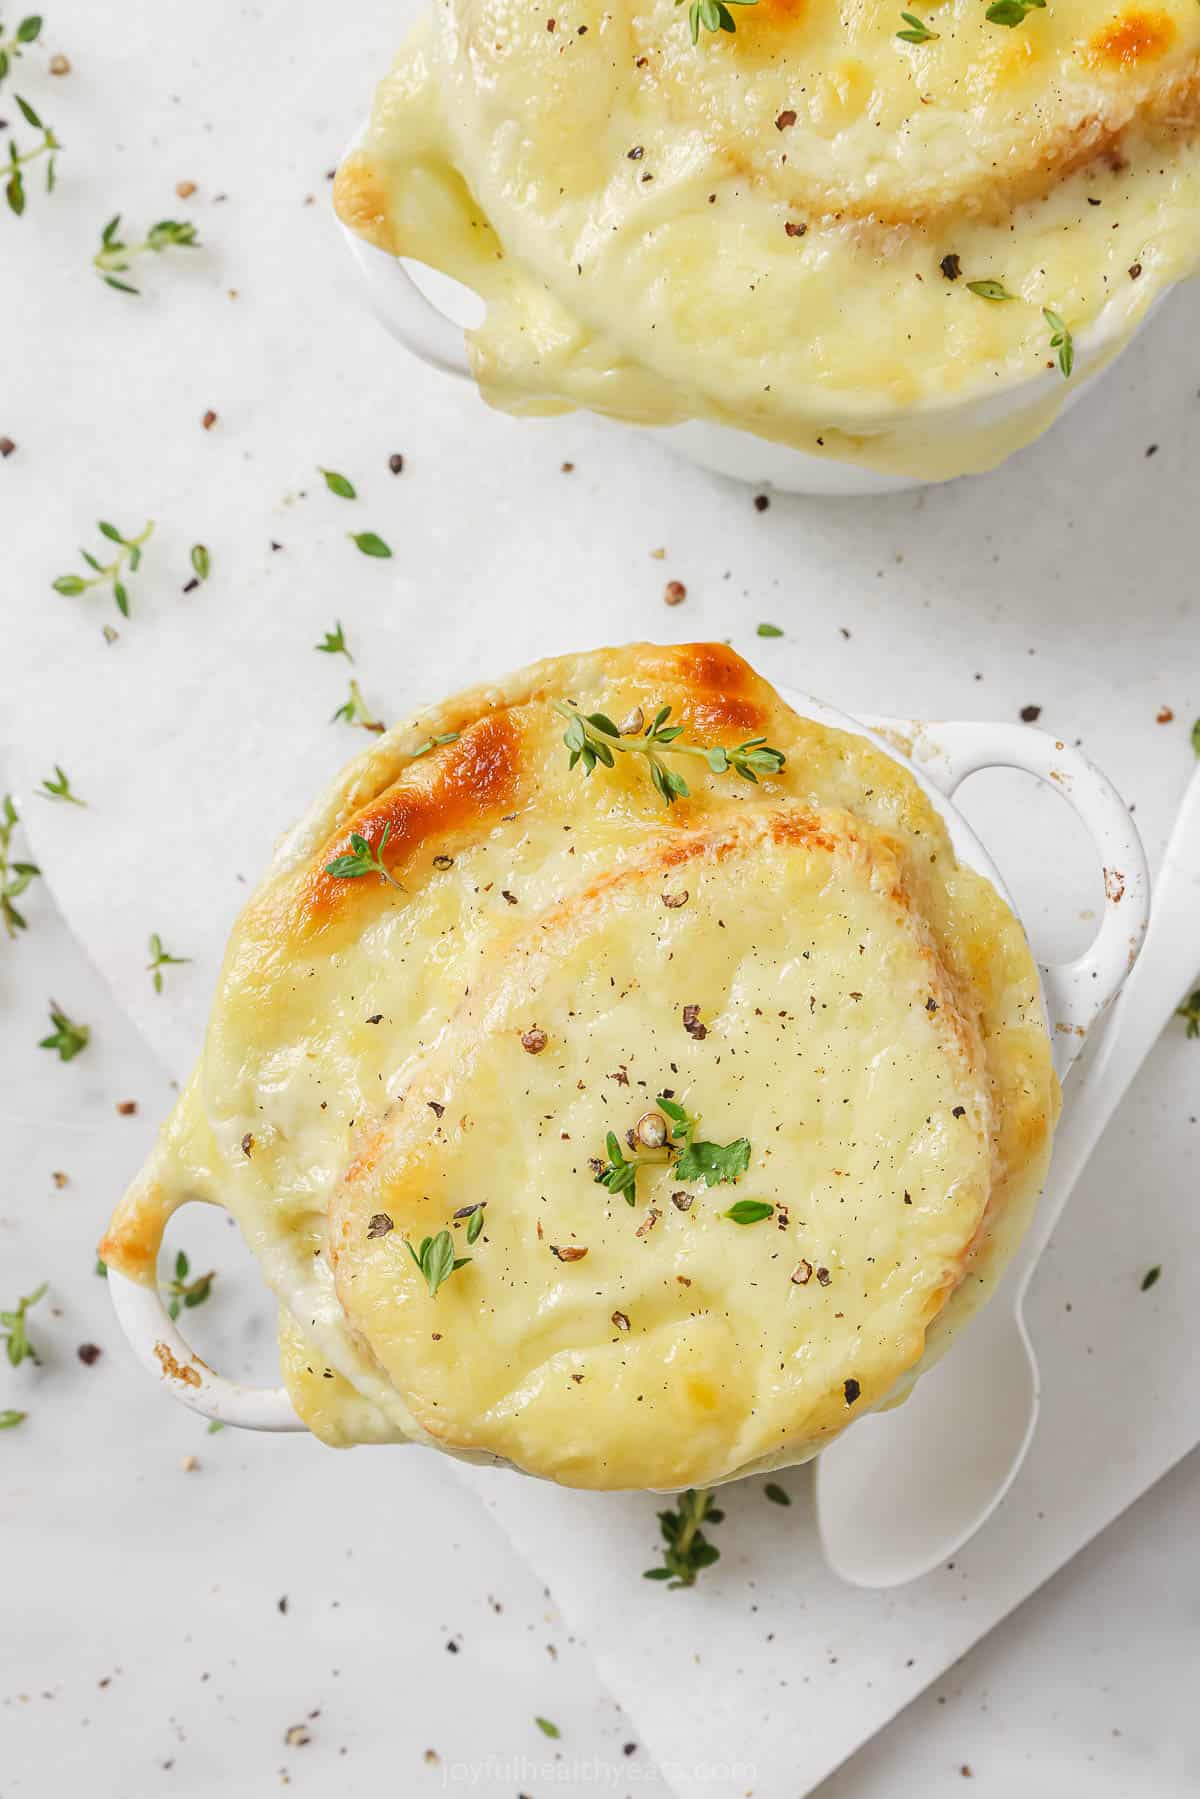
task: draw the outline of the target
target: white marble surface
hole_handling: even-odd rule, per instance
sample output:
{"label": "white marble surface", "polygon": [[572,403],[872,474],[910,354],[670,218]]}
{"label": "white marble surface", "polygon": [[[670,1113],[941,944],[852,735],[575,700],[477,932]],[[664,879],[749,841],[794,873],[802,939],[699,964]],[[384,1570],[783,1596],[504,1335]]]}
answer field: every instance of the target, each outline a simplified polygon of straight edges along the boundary
{"label": "white marble surface", "polygon": [[[858,712],[1011,718],[1028,702],[1114,774],[1157,855],[1192,762],[1186,734],[1200,707],[1193,492],[1200,421],[1195,295],[1181,292],[1104,387],[1041,445],[990,479],[870,505],[778,500],[760,515],[745,491],[675,464],[653,442],[583,418],[521,428],[401,356],[361,312],[327,207],[326,176],[412,6],[362,5],[348,21],[283,5],[129,0],[119,15],[62,0],[46,29],[74,70],[57,81],[34,52],[17,81],[64,138],[59,192],[0,222],[0,317],[11,321],[0,387],[0,431],[19,446],[0,466],[0,738],[19,789],[62,762],[91,803],[86,813],[30,799],[28,820],[67,922],[174,1077],[186,1071],[229,920],[273,837],[356,743],[328,721],[350,671],[309,647],[340,615],[368,698],[388,718],[431,694],[550,649],[635,636],[730,637],[768,672]],[[39,893],[25,941],[0,947],[5,1133],[0,1219],[0,1302],[51,1275],[48,1367],[0,1372],[0,1408],[32,1380],[29,1423],[0,1437],[6,1623],[0,1650],[0,1799],[87,1784],[95,1793],[261,1791],[283,1770],[316,1790],[421,1792],[444,1778],[423,1749],[468,1762],[521,1755],[608,1758],[614,1792],[654,1790],[637,1703],[662,1754],[683,1757],[676,1793],[735,1791],[687,1767],[688,1724],[608,1641],[604,1676],[631,1708],[623,1722],[531,1574],[451,1472],[423,1456],[331,1458],[302,1444],[214,1436],[139,1382],[109,1323],[88,1247],[146,1141],[165,1083],[90,969],[72,954]],[[832,1778],[837,1797],[952,1791],[1001,1793],[1183,1795],[1200,1781],[1194,1717],[1194,1457]],[[1200,1435],[1182,1371],[1200,1241],[1191,1219],[1200,1054],[1175,1031],[1118,1118],[1040,1281],[1036,1306],[1079,1383],[1060,1392],[1105,1409],[1088,1371],[1132,1333],[1143,1404],[1118,1417],[1099,1486],[1083,1477],[1080,1541]],[[1093,875],[1053,803],[998,775],[967,795],[1043,947],[1080,941],[1094,898]],[[106,515],[132,530],[159,521],[125,624],[104,598],[62,599],[48,588]],[[101,225],[120,206],[133,226],[186,211],[206,246],[147,266],[140,301],[101,288],[87,265]],[[218,1221],[219,1303],[194,1316],[218,1353],[267,1362],[264,1327]],[[747,1572],[771,1578],[757,1513],[738,1507],[719,1573],[692,1619],[751,1616]],[[49,991],[97,1027],[89,1052],[65,1069],[35,1048]],[[753,1744],[756,1705],[787,1722],[787,1694],[752,1694],[743,1667],[720,1694],[738,1752]],[[797,1713],[795,1772],[755,1787],[759,1799],[794,1799],[820,1760],[822,1719]],[[543,1797],[564,1779],[554,1762],[542,1772],[481,1771],[481,1790]],[[194,960],[156,997],[143,969],[149,931]],[[354,509],[324,493],[315,464],[344,469],[365,497]],[[366,562],[344,535],[370,526],[392,542],[394,562]],[[187,549],[210,545],[213,580],[186,599]],[[970,1642],[951,1622],[967,1592],[948,1581],[937,1640]],[[1166,1240],[1174,1258],[1144,1301],[1136,1279]],[[1053,1565],[1032,1531],[1008,1547],[1044,1575]],[[287,1752],[283,1732],[317,1707],[310,1745]],[[683,607],[662,607],[666,578],[687,582]],[[535,1712],[564,1726],[558,1746],[538,1735]],[[106,1349],[92,1369],[73,1358],[85,1338]],[[46,1179],[56,1165],[79,1172],[61,1194]],[[754,638],[763,618],[785,627],[784,640]],[[772,1532],[801,1519],[764,1506]],[[1181,990],[1200,955],[1181,946]],[[828,1617],[829,1655],[847,1625]],[[854,1711],[850,1678],[833,1709]]]}

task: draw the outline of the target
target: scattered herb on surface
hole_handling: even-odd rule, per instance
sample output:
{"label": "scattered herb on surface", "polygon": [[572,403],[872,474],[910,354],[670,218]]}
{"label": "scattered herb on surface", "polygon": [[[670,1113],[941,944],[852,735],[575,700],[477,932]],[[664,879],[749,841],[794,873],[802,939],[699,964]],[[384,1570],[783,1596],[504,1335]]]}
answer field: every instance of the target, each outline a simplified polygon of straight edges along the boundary
{"label": "scattered herb on surface", "polygon": [[745,1199],[737,1202],[726,1211],[723,1216],[740,1225],[748,1225],[763,1221],[773,1216],[775,1207],[767,1202]]}
{"label": "scattered herb on surface", "polygon": [[8,76],[14,61],[20,59],[27,47],[36,41],[41,31],[43,21],[41,15],[29,15],[21,20],[10,37],[3,34],[3,27],[0,27],[0,84]]}
{"label": "scattered herb on surface", "polygon": [[25,213],[27,200],[24,172],[27,167],[42,157],[46,156],[46,192],[53,193],[56,181],[56,157],[62,147],[53,130],[45,125],[33,107],[20,96],[15,95],[16,104],[26,122],[34,129],[42,132],[42,142],[31,150],[20,152],[14,137],[9,136],[7,178],[5,186],[6,201],[11,212],[19,217]]}
{"label": "scattered herb on surface", "polygon": [[143,240],[137,243],[129,244],[120,239],[121,214],[113,216],[103,228],[100,247],[93,257],[93,265],[103,281],[113,289],[128,294],[137,295],[141,290],[117,277],[129,271],[134,259],[144,254],[160,254],[172,248],[200,248],[195,225],[187,221],[161,220],[152,226]]}
{"label": "scattered herb on surface", "polygon": [[668,1590],[693,1586],[699,1573],[719,1559],[720,1551],[705,1538],[702,1525],[719,1525],[725,1514],[714,1506],[714,1494],[708,1489],[690,1489],[680,1496],[676,1508],[657,1513],[665,1545],[662,1565],[645,1571],[644,1578],[669,1583]]}
{"label": "scattered herb on surface", "polygon": [[192,546],[190,553],[190,563],[197,581],[206,581],[209,577],[211,570],[211,559],[209,549],[204,545],[199,543]]}
{"label": "scattered herb on surface", "polygon": [[989,278],[966,283],[969,291],[986,300],[993,302],[1009,301],[1015,298],[1004,286],[1001,281]]}
{"label": "scattered herb on surface", "polygon": [[39,1047],[57,1052],[62,1062],[68,1062],[75,1058],[87,1045],[90,1039],[90,1027],[74,1023],[52,999],[50,1003],[50,1018],[54,1028],[51,1034],[39,1041]]}
{"label": "scattered herb on surface", "polygon": [[100,520],[98,527],[100,534],[119,548],[113,562],[103,564],[86,550],[79,553],[93,573],[89,576],[70,574],[57,577],[52,584],[54,591],[69,597],[77,597],[95,586],[111,584],[117,609],[125,618],[130,616],[129,595],[122,578],[127,562],[129,574],[136,573],[140,565],[143,551],[155,528],[154,521],[149,521],[138,537],[127,538],[110,522]]}
{"label": "scattered herb on surface", "polygon": [[191,1309],[205,1302],[210,1297],[212,1281],[216,1278],[215,1271],[210,1271],[189,1281],[190,1266],[188,1256],[182,1251],[178,1251],[175,1261],[173,1277],[167,1287],[168,1302],[167,1311],[172,1320],[177,1319],[181,1309]]}
{"label": "scattered herb on surface", "polygon": [[371,714],[356,680],[352,679],[349,685],[349,697],[333,714],[330,722],[343,721],[353,725],[359,725],[371,732],[378,734],[385,730],[385,725]]}
{"label": "scattered herb on surface", "polygon": [[1058,351],[1058,363],[1064,378],[1069,378],[1072,372],[1074,359],[1073,335],[1059,314],[1048,308],[1043,308],[1043,316],[1051,332],[1051,348]]}
{"label": "scattered herb on surface", "polygon": [[83,807],[87,804],[72,791],[69,779],[60,765],[54,765],[54,778],[45,778],[36,791],[43,797],[62,800]]}
{"label": "scattered herb on surface", "polygon": [[29,1337],[26,1320],[27,1312],[41,1301],[48,1289],[48,1283],[44,1282],[31,1294],[20,1299],[14,1311],[0,1311],[0,1323],[6,1339],[6,1350],[8,1362],[15,1367],[28,1359],[36,1366],[40,1365],[40,1358],[34,1345]]}
{"label": "scattered herb on surface", "polygon": [[70,791],[70,781],[58,764],[54,762],[54,779],[50,780],[49,774],[38,790],[42,799],[64,799],[74,806],[86,806],[86,801]]}
{"label": "scattered herb on surface", "polygon": [[735,1181],[749,1167],[750,1141],[743,1137],[723,1146],[713,1142],[694,1139],[699,1120],[676,1101],[660,1095],[657,1102],[670,1121],[673,1144],[679,1146],[679,1154],[672,1171],[673,1178],[686,1182],[704,1180],[709,1188]]}
{"label": "scattered herb on surface", "polygon": [[337,620],[332,631],[327,630],[322,641],[312,647],[317,651],[329,654],[340,654],[353,664],[354,659],[348,648],[340,620]]}
{"label": "scattered herb on surface", "polygon": [[371,845],[358,833],[352,833],[350,838],[351,850],[324,867],[326,873],[339,879],[354,879],[373,873],[400,891],[404,891],[402,886],[389,871],[381,858],[390,833],[390,822],[385,826],[377,847]]}
{"label": "scattered herb on surface", "polygon": [[559,1727],[551,1721],[543,1717],[537,1716],[534,1721],[542,1734],[551,1739],[558,1739],[562,1736]]}
{"label": "scattered herb on surface", "polygon": [[[663,1094],[655,1101],[664,1116],[650,1112],[639,1121],[635,1137],[651,1153],[626,1157],[615,1132],[606,1135],[607,1163],[596,1165],[595,1181],[614,1194],[623,1195],[630,1206],[636,1205],[636,1184],[638,1172],[643,1167],[671,1167],[672,1178],[685,1182],[704,1181],[708,1187],[735,1181],[747,1169],[750,1152],[749,1139],[742,1138],[724,1146],[694,1138],[699,1122],[680,1103]],[[670,1165],[667,1158],[673,1153],[677,1159]]]}
{"label": "scattered herb on surface", "polygon": [[750,1144],[748,1139],[742,1138],[723,1146],[712,1142],[700,1141],[691,1143],[681,1154],[673,1170],[675,1178],[687,1182],[703,1179],[709,1188],[726,1183],[733,1183],[745,1172],[749,1162]]}
{"label": "scattered herb on surface", "polygon": [[363,554],[378,559],[390,559],[393,553],[388,544],[374,532],[348,533],[350,539]]}
{"label": "scattered herb on surface", "polygon": [[[756,5],[758,0],[710,0],[690,0],[688,18],[692,45],[698,44],[701,28],[711,32],[724,31],[733,34],[736,30],[736,24],[729,9],[730,5]],[[675,0],[676,5],[683,4],[683,0]]]}
{"label": "scattered herb on surface", "polygon": [[331,493],[346,500],[355,500],[357,496],[356,490],[350,481],[341,473],[321,467],[318,472],[322,475],[326,486]]}
{"label": "scattered herb on surface", "polygon": [[757,627],[757,635],[761,638],[780,638],[784,636],[783,629],[769,622],[760,622]]}
{"label": "scattered herb on surface", "polygon": [[569,769],[581,762],[585,775],[590,776],[597,764],[612,769],[617,753],[641,753],[647,760],[653,785],[668,806],[691,792],[684,778],[662,761],[662,755],[690,755],[702,759],[713,774],[732,772],[756,785],[759,775],[778,774],[786,760],[784,753],[767,745],[765,738],[752,738],[729,750],[720,746],[693,745],[681,741],[685,726],[667,724],[672,707],[663,705],[643,731],[640,708],[636,714],[637,729],[625,733],[605,715],[598,712],[586,715],[564,702],[553,701],[554,709],[570,722],[562,740],[569,751]]}
{"label": "scattered herb on surface", "polygon": [[28,1414],[24,1412],[10,1409],[0,1411],[0,1430],[15,1428],[25,1420]]}
{"label": "scattered herb on surface", "polygon": [[152,973],[154,991],[161,994],[163,990],[163,967],[171,965],[183,965],[190,962],[191,958],[179,957],[168,953],[163,946],[161,938],[157,933],[152,933],[149,939],[149,951],[151,958],[146,971]]}
{"label": "scattered herb on surface", "polygon": [[10,938],[15,938],[18,931],[27,928],[27,921],[14,902],[41,873],[36,863],[11,858],[10,853],[13,835],[19,822],[19,816],[11,795],[6,794],[0,802],[0,917]]}
{"label": "scattered herb on surface", "polygon": [[107,1279],[108,1273],[107,1266],[101,1257],[97,1256],[94,1268],[94,1274],[98,1277]]}
{"label": "scattered herb on surface", "polygon": [[469,1214],[466,1236],[468,1245],[473,1245],[481,1233],[483,1228],[485,1218],[484,1209],[486,1202],[482,1202]]}
{"label": "scattered herb on surface", "polygon": [[1030,10],[1046,8],[1047,0],[994,0],[985,13],[986,21],[1014,28],[1023,23],[1026,15]]}
{"label": "scattered herb on surface", "polygon": [[1200,757],[1200,717],[1198,717],[1194,723],[1190,735],[1192,748],[1198,757]]}
{"label": "scattered herb on surface", "polygon": [[425,1279],[431,1297],[435,1297],[441,1285],[458,1269],[470,1262],[473,1258],[457,1258],[454,1254],[454,1242],[450,1231],[444,1228],[436,1236],[423,1238],[418,1251],[405,1237],[404,1242],[411,1257]]}
{"label": "scattered herb on surface", "polygon": [[938,39],[941,34],[931,29],[918,15],[905,11],[900,14],[908,28],[895,34],[902,41],[919,44]]}
{"label": "scattered herb on surface", "polygon": [[1155,1265],[1146,1271],[1140,1284],[1140,1291],[1145,1292],[1151,1289],[1158,1281],[1161,1275],[1161,1265]]}
{"label": "scattered herb on surface", "polygon": [[639,1168],[646,1166],[664,1166],[661,1156],[634,1156],[626,1159],[615,1132],[609,1131],[606,1136],[606,1147],[609,1159],[607,1164],[601,1166],[595,1175],[595,1183],[600,1184],[615,1195],[623,1195],[628,1205],[633,1206],[636,1202],[636,1181]]}
{"label": "scattered herb on surface", "polygon": [[1190,1038],[1200,1038],[1200,988],[1190,995],[1176,1011],[1176,1015],[1184,1019],[1187,1025],[1186,1035]]}
{"label": "scattered herb on surface", "polygon": [[775,1482],[768,1482],[764,1489],[765,1498],[780,1506],[789,1507],[792,1502],[790,1496],[785,1489]]}

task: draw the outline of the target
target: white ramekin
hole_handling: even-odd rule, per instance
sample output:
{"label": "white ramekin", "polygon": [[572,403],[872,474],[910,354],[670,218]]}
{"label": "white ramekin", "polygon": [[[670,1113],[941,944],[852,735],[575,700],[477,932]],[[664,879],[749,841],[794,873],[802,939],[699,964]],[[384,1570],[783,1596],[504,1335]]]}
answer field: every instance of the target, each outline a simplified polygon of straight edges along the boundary
{"label": "white ramekin", "polygon": [[[1052,785],[1082,820],[1103,868],[1105,905],[1101,924],[1089,948],[1074,961],[1041,967],[1042,995],[1056,1069],[1060,1078],[1082,1048],[1088,1030],[1118,992],[1140,946],[1149,912],[1149,882],[1143,850],[1131,815],[1106,777],[1078,752],[1049,736],[1020,725],[967,722],[923,724],[906,721],[877,721],[870,727],[809,697],[783,689],[784,696],[801,716],[870,739],[911,773],[945,820],[957,857],[984,876],[1013,905],[995,865],[951,799],[965,779],[984,768],[1007,767],[1023,770]],[[247,1388],[217,1374],[191,1350],[167,1312],[157,1289],[110,1270],[108,1284],[119,1321],[139,1361],[173,1396],[199,1414],[224,1424],[265,1431],[305,1430],[284,1388]]]}
{"label": "white ramekin", "polygon": [[[956,476],[924,477],[886,473],[848,462],[817,457],[730,426],[700,419],[672,426],[626,425],[625,429],[653,432],[657,439],[686,460],[724,476],[784,492],[841,497],[881,495],[931,485]],[[434,275],[370,244],[343,225],[342,232],[361,273],[374,312],[390,334],[422,361],[457,379],[474,382],[464,339],[465,312],[479,315],[482,305],[477,296],[445,277]],[[1112,306],[1075,339],[1075,368],[1066,386],[1059,370],[1042,367],[1023,380],[993,393],[928,412],[923,421],[940,436],[979,434],[1011,428],[1015,450],[1042,434],[1048,410],[1052,419],[1063,416],[1114,362],[1162,301],[1160,294],[1133,327]],[[1029,428],[1022,436],[1021,417],[1026,414]]]}

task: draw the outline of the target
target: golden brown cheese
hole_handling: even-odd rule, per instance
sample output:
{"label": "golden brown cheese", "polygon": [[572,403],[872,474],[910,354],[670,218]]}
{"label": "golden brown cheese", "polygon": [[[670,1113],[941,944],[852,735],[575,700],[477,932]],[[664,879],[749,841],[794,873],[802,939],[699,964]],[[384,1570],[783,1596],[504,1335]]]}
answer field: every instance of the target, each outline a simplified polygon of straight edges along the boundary
{"label": "golden brown cheese", "polygon": [[[295,1405],[327,1442],[424,1440],[582,1485],[668,1485],[801,1458],[938,1350],[994,1281],[1025,1226],[1044,1171],[1058,1101],[1033,965],[1019,925],[985,880],[957,864],[942,822],[905,769],[865,740],[800,718],[729,648],[637,645],[552,660],[428,710],[374,742],[286,840],[231,936],[202,1057],[147,1167],[118,1211],[102,1251],[113,1266],[147,1280],[164,1218],[186,1196],[229,1206],[284,1305],[280,1352]],[[678,1082],[715,1141],[750,1138],[751,1166],[735,1185],[699,1191],[686,1211],[647,1195],[637,1220],[595,1184],[588,1166],[638,1096]],[[691,741],[728,746],[763,735],[788,757],[754,787],[688,759],[689,796],[666,809],[634,754],[591,776],[569,769],[559,705],[569,700],[619,717],[668,705]],[[681,1392],[712,1395],[705,1430],[658,1435],[626,1409],[641,1343],[655,1336],[679,1342]],[[463,1268],[431,1300],[401,1243],[475,1198],[487,1178],[487,1228]],[[374,877],[340,881],[325,871],[357,832],[376,844],[389,826],[385,859],[402,892]],[[783,1207],[768,1224],[740,1227],[720,1215],[743,1194]],[[682,1273],[696,1282],[696,1315],[665,1311],[661,1289]],[[773,1278],[805,1261],[843,1273],[826,1289]],[[616,1351],[596,1333],[620,1309],[632,1320]],[[678,1028],[682,1005],[706,1005],[706,1037]],[[603,1301],[579,1310],[580,1276],[602,1278]],[[559,1261],[551,1221],[590,1257]],[[544,1053],[532,1056],[519,1039],[534,1024],[549,1037]],[[589,1056],[631,1083],[591,1078]],[[367,1237],[375,1212],[390,1214],[393,1230]],[[601,1007],[604,968],[622,1002]],[[556,1370],[594,1375],[560,1390]],[[453,732],[455,738],[414,759],[417,746]],[[921,1179],[892,1178],[906,1155]],[[722,1358],[740,1372],[714,1381]]]}
{"label": "golden brown cheese", "polygon": [[[1045,308],[1064,318],[1079,344],[1119,344],[1167,284],[1194,270],[1200,238],[1200,13],[1192,0],[1114,9],[1111,0],[1056,0],[1012,28],[987,20],[985,0],[937,0],[917,12],[935,35],[919,45],[900,41],[901,11],[765,1],[737,12],[737,30],[689,41],[685,9],[657,0],[631,8],[581,0],[553,18],[510,0],[439,0],[379,91],[369,131],[339,172],[334,196],[343,220],[384,249],[428,262],[478,289],[489,309],[469,345],[484,396],[517,413],[581,405],[639,422],[723,421],[813,452],[910,473],[946,474],[992,461],[1050,422],[1070,388],[1060,377],[1003,418],[996,397],[1054,366]],[[999,281],[1013,298],[995,303],[969,290],[970,281]],[[984,403],[972,420],[955,403]]]}

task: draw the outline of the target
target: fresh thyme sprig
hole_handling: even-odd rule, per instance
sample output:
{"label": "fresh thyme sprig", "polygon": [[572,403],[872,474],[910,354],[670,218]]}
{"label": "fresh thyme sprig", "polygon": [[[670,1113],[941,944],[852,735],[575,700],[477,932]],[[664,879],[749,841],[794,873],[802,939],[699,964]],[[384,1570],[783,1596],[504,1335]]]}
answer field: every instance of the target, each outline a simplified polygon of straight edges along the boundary
{"label": "fresh thyme sprig", "polygon": [[405,1246],[417,1267],[425,1279],[431,1297],[436,1297],[439,1288],[453,1273],[474,1259],[455,1257],[453,1237],[448,1229],[443,1229],[433,1237],[424,1237],[418,1250],[405,1238]]}
{"label": "fresh thyme sprig", "polygon": [[[690,0],[688,18],[692,45],[698,44],[701,27],[711,32],[724,31],[733,34],[736,30],[736,24],[729,10],[729,5],[747,6],[757,4],[756,0],[727,0]],[[676,5],[683,4],[685,0],[675,0]]]}
{"label": "fresh thyme sprig", "polygon": [[933,30],[915,14],[905,11],[900,14],[909,28],[896,33],[897,39],[915,44],[920,44],[940,38],[940,33]]}
{"label": "fresh thyme sprig", "polygon": [[72,1021],[57,1003],[51,999],[49,1009],[53,1031],[39,1042],[39,1047],[56,1052],[63,1063],[71,1061],[85,1049],[90,1039],[90,1027]]}
{"label": "fresh thyme sprig", "polygon": [[9,1363],[15,1367],[28,1359],[36,1366],[40,1365],[40,1358],[27,1330],[26,1317],[28,1310],[41,1301],[48,1289],[48,1283],[44,1282],[32,1294],[20,1299],[15,1311],[0,1311],[0,1324],[6,1339],[6,1352]]}
{"label": "fresh thyme sprig", "polygon": [[118,237],[122,220],[119,213],[113,216],[103,228],[100,247],[93,257],[93,265],[101,279],[114,290],[138,296],[140,289],[117,277],[129,270],[134,259],[143,254],[160,254],[171,248],[200,248],[195,224],[182,221],[162,220],[152,226],[143,240],[129,245]]}
{"label": "fresh thyme sprig", "polygon": [[20,218],[25,212],[27,199],[24,170],[43,156],[47,157],[46,170],[46,190],[48,194],[54,191],[56,179],[56,157],[62,147],[53,130],[45,125],[34,108],[19,95],[15,95],[16,104],[26,122],[34,129],[42,133],[42,142],[31,150],[19,152],[15,139],[10,135],[8,149],[8,173],[5,188],[6,201],[11,212]]}
{"label": "fresh thyme sprig", "polygon": [[167,1311],[172,1320],[177,1319],[182,1308],[191,1309],[203,1303],[210,1297],[212,1283],[216,1276],[215,1270],[189,1280],[190,1266],[188,1256],[181,1250],[176,1255],[173,1278],[167,1285],[168,1302]]}
{"label": "fresh thyme sprig", "polygon": [[672,1166],[672,1177],[684,1182],[704,1181],[709,1188],[736,1181],[749,1165],[750,1141],[744,1137],[724,1146],[712,1142],[694,1139],[699,1120],[671,1098],[661,1094],[656,1102],[665,1118],[652,1113],[640,1120],[636,1135],[651,1153],[626,1156],[614,1131],[606,1134],[607,1163],[595,1165],[595,1182],[615,1194],[624,1196],[628,1205],[636,1205],[638,1172],[643,1167],[665,1167],[672,1154],[676,1158]]}
{"label": "fresh thyme sprig", "polygon": [[992,302],[1005,302],[1016,298],[1004,286],[1001,281],[994,279],[982,279],[966,283],[968,290],[979,297]]}
{"label": "fresh thyme sprig", "polygon": [[145,545],[153,534],[156,525],[151,519],[137,537],[127,538],[111,522],[99,521],[98,528],[101,535],[119,547],[112,563],[104,564],[85,550],[79,552],[93,573],[88,577],[72,574],[57,577],[52,584],[54,591],[69,597],[77,597],[93,587],[111,584],[117,609],[125,618],[130,616],[129,595],[123,579],[126,564],[131,575],[137,572]]}
{"label": "fresh thyme sprig", "polygon": [[5,36],[0,25],[0,84],[8,76],[13,62],[23,55],[24,49],[36,41],[41,31],[43,21],[40,15],[28,15],[20,21],[11,36]]}
{"label": "fresh thyme sprig", "polygon": [[1188,1038],[1200,1038],[1200,989],[1190,995],[1176,1011],[1176,1015],[1186,1020],[1186,1034]]}
{"label": "fresh thyme sprig", "polygon": [[608,1163],[600,1167],[595,1175],[595,1182],[604,1186],[615,1195],[623,1195],[631,1208],[636,1202],[636,1183],[638,1171],[643,1166],[665,1166],[663,1155],[635,1155],[626,1159],[616,1134],[610,1130],[606,1136]]}
{"label": "fresh thyme sprig", "polygon": [[1031,10],[1045,8],[1048,0],[994,0],[985,13],[986,21],[1014,28],[1023,23],[1027,13]]}
{"label": "fresh thyme sprig", "polygon": [[720,1551],[705,1538],[702,1525],[714,1526],[723,1521],[724,1513],[715,1506],[713,1492],[708,1489],[690,1489],[680,1496],[676,1509],[657,1513],[664,1544],[662,1566],[645,1570],[644,1579],[669,1582],[668,1590],[693,1586],[699,1573],[719,1560]]}
{"label": "fresh thyme sprig", "polygon": [[325,867],[324,872],[340,879],[354,879],[373,873],[378,874],[382,880],[400,891],[405,891],[402,885],[389,871],[383,861],[382,854],[390,834],[391,826],[390,821],[384,827],[378,846],[372,846],[360,833],[350,833],[351,851],[337,858]]}
{"label": "fresh thyme sprig", "polygon": [[1059,314],[1051,309],[1043,307],[1043,316],[1051,332],[1050,347],[1058,351],[1058,364],[1064,378],[1069,378],[1073,370],[1074,356],[1073,335]]}
{"label": "fresh thyme sprig", "polygon": [[682,742],[685,726],[668,724],[671,706],[661,706],[649,724],[645,724],[640,707],[620,727],[600,712],[585,715],[573,706],[555,700],[553,708],[570,722],[562,740],[569,751],[569,769],[580,763],[589,777],[598,763],[612,769],[616,753],[636,753],[646,757],[653,785],[668,806],[691,792],[685,780],[662,759],[664,755],[687,755],[701,758],[713,774],[734,773],[756,785],[759,776],[779,773],[786,761],[784,753],[767,745],[765,737],[748,739],[731,749]]}
{"label": "fresh thyme sprig", "polygon": [[32,880],[40,875],[40,868],[32,862],[9,858],[12,838],[20,819],[11,795],[6,794],[0,802],[0,915],[8,936],[14,939],[19,930],[27,929],[27,921],[13,902],[26,890]]}
{"label": "fresh thyme sprig", "polygon": [[162,968],[169,965],[183,965],[189,963],[191,959],[168,954],[163,946],[161,938],[157,933],[151,933],[149,940],[149,951],[151,958],[146,971],[151,973],[155,992],[161,994],[163,990],[163,981]]}
{"label": "fresh thyme sprig", "polygon": [[72,791],[69,778],[59,765],[54,765],[54,778],[44,778],[37,791],[41,797],[61,800],[85,808],[87,803]]}
{"label": "fresh thyme sprig", "polygon": [[356,680],[351,679],[349,686],[349,697],[334,713],[330,722],[343,721],[353,725],[359,725],[371,732],[378,734],[386,729],[385,725],[370,712]]}
{"label": "fresh thyme sprig", "polygon": [[317,651],[330,654],[340,654],[353,664],[354,659],[347,645],[341,621],[336,620],[334,629],[325,633],[324,640],[312,647]]}

